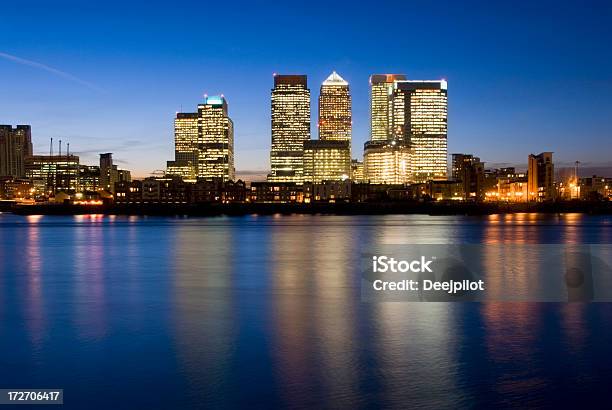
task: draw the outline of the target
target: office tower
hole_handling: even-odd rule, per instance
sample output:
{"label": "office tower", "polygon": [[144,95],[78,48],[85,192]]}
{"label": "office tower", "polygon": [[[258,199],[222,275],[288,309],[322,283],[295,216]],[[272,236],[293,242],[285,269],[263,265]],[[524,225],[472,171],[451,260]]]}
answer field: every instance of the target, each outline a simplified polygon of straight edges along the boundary
{"label": "office tower", "polygon": [[364,152],[364,179],[373,184],[403,184],[412,182],[412,177],[413,173],[411,167],[413,154],[409,145],[401,141],[370,141],[365,143]]}
{"label": "office tower", "polygon": [[339,75],[335,71],[321,84],[319,99],[319,115],[318,128],[320,140],[347,141],[350,143],[351,139],[352,122],[351,97],[348,83]]}
{"label": "office tower", "polygon": [[553,152],[543,152],[537,155],[530,154],[528,158],[528,193],[529,201],[537,201],[539,202],[554,199],[554,168],[552,156]]}
{"label": "office tower", "polygon": [[392,130],[393,98],[394,82],[400,80],[406,80],[405,75],[397,74],[375,74],[370,76],[370,99],[371,133],[370,137],[371,141],[384,141],[392,139]]}
{"label": "office tower", "polygon": [[468,199],[479,200],[483,198],[484,194],[484,164],[479,158],[469,154],[452,154],[452,178],[454,181],[461,182],[463,187],[464,199]]}
{"label": "office tower", "polygon": [[113,193],[115,184],[118,180],[117,171],[117,166],[113,164],[112,153],[101,153],[100,156],[100,188],[109,192]]}
{"label": "office tower", "polygon": [[364,171],[364,165],[363,161],[360,161],[356,159],[352,159],[351,162],[351,179],[355,182],[360,183],[365,182]]}
{"label": "office tower", "polygon": [[80,172],[79,157],[72,155],[34,155],[26,158],[25,163],[25,167],[26,177],[31,180],[36,191],[48,195],[52,195],[59,192],[71,193],[76,191],[79,184],[78,178]]}
{"label": "office tower", "polygon": [[303,183],[303,164],[304,142],[310,140],[310,92],[307,86],[307,77],[303,75],[274,75],[274,87],[271,92],[271,151],[270,156],[271,172],[268,176],[268,182],[294,182],[299,184]]}
{"label": "office tower", "polygon": [[0,177],[8,176],[18,178],[22,178],[26,176],[25,167],[25,158],[32,155],[31,128],[29,125],[18,125],[14,128],[9,125],[0,125]]}
{"label": "office tower", "polygon": [[413,151],[412,158],[412,170],[416,182],[423,182],[430,180],[443,180],[447,178],[447,83],[443,80],[424,81],[403,80],[394,82],[392,122],[393,135],[392,139],[408,143]]}
{"label": "office tower", "polygon": [[167,161],[167,174],[179,176],[184,179],[191,180],[196,180],[198,169],[198,113],[182,113],[178,112],[174,121],[175,151],[175,161]]}
{"label": "office tower", "polygon": [[79,171],[78,184],[77,191],[82,192],[94,192],[99,190],[100,184],[100,166],[79,165]]}
{"label": "office tower", "polygon": [[309,140],[304,142],[303,177],[304,182],[319,183],[325,181],[337,181],[349,179],[351,174],[351,130],[352,126],[351,111],[351,99],[348,83],[334,71],[321,85],[319,99],[319,119],[318,123],[319,135],[319,140]]}
{"label": "office tower", "polygon": [[316,183],[320,183],[324,181],[336,181],[349,179],[351,174],[351,162],[349,141],[321,140],[309,140],[304,143],[304,182]]}
{"label": "office tower", "polygon": [[199,178],[210,180],[219,178],[226,181],[235,179],[234,156],[234,134],[233,123],[228,114],[228,107],[226,99],[222,96],[209,96],[205,98],[204,103],[198,105],[198,163],[197,170]]}

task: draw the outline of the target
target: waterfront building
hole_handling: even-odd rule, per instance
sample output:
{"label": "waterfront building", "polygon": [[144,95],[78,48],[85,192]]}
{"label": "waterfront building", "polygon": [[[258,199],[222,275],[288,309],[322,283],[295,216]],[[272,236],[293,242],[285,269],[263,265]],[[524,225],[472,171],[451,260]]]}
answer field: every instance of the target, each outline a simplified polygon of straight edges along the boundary
{"label": "waterfront building", "polygon": [[303,189],[302,184],[298,184],[294,182],[251,182],[248,199],[250,202],[263,203],[290,203],[303,202]]}
{"label": "waterfront building", "polygon": [[31,128],[29,125],[17,125],[15,128],[10,125],[0,125],[0,177],[7,177],[22,178],[26,176],[25,163],[25,159],[32,155]]}
{"label": "waterfront building", "polygon": [[526,173],[517,172],[514,167],[506,167],[497,169],[487,169],[484,173],[484,182],[483,187],[484,195],[483,199],[487,201],[520,202],[526,202],[528,199],[528,190],[527,192],[528,179]]}
{"label": "waterfront building", "polygon": [[30,199],[34,193],[32,182],[28,179],[24,178],[4,177],[0,177],[0,200],[17,200]]}
{"label": "waterfront building", "polygon": [[183,113],[177,112],[174,122],[175,152],[175,161],[168,161],[166,174],[171,175],[176,175],[188,179],[196,179],[198,171],[198,159],[199,155],[198,140],[198,113]]}
{"label": "waterfront building", "polygon": [[45,195],[49,196],[61,191],[68,193],[76,192],[78,185],[79,167],[79,157],[74,155],[34,155],[26,158],[25,163],[25,167],[26,177],[32,181],[33,187],[38,195]]}
{"label": "waterfront building", "polygon": [[612,178],[601,177],[594,175],[592,177],[580,178],[579,181],[579,190],[580,198],[584,200],[612,200]]}
{"label": "waterfront building", "polygon": [[360,183],[365,182],[364,171],[364,165],[363,161],[360,161],[356,159],[352,159],[351,162],[351,180],[355,182]]}
{"label": "waterfront building", "polygon": [[351,161],[349,141],[335,140],[312,140],[304,142],[304,173],[303,182],[318,183],[325,181],[340,181],[349,179],[351,174]]}
{"label": "waterfront building", "polygon": [[350,147],[352,128],[352,106],[349,85],[340,75],[333,71],[331,75],[323,82],[320,89],[319,100],[318,125],[319,139],[324,141],[328,140],[333,141],[343,141],[348,142]]}
{"label": "waterfront building", "polygon": [[463,184],[464,199],[480,200],[484,195],[484,162],[481,162],[479,158],[469,154],[452,154],[452,179]]}
{"label": "waterfront building", "polygon": [[100,167],[96,166],[80,165],[79,168],[78,183],[77,192],[94,192],[99,190],[101,185],[100,180]]}
{"label": "waterfront building", "polygon": [[101,153],[99,162],[100,174],[100,188],[107,191],[112,193],[114,190],[114,186],[118,179],[117,170],[117,166],[113,164],[112,153]]}
{"label": "waterfront building", "polygon": [[413,154],[409,145],[405,143],[393,141],[368,141],[364,147],[364,179],[372,184],[404,184],[413,182],[413,173],[411,167]]}
{"label": "waterfront building", "polygon": [[393,119],[393,102],[394,82],[400,80],[406,80],[406,76],[399,74],[375,74],[370,76],[370,141],[384,141],[391,140],[393,135],[392,129]]}
{"label": "waterfront building", "polygon": [[535,201],[540,202],[554,199],[554,177],[553,152],[543,152],[537,155],[530,154],[528,158],[528,197],[529,201]]}
{"label": "waterfront building", "polygon": [[[166,175],[171,176],[175,176],[179,177],[184,180],[192,182],[197,179],[197,166],[192,162],[184,160],[182,161],[174,160],[176,161],[167,161],[166,171]],[[197,164],[197,162],[194,163]]]}
{"label": "waterfront building", "polygon": [[219,178],[227,181],[235,179],[234,154],[234,128],[233,123],[228,113],[228,105],[224,96],[206,96],[195,113],[177,113],[174,123],[175,149],[175,159],[167,162],[166,173],[167,177],[178,177],[186,181],[194,181],[198,178],[208,180]]}
{"label": "waterfront building", "polygon": [[100,168],[99,186],[98,190],[104,190],[114,195],[115,183],[122,181],[131,182],[131,172],[128,170],[119,169],[113,162],[112,153],[102,153],[100,156],[100,161],[99,170]]}
{"label": "waterfront building", "polygon": [[420,182],[431,180],[447,180],[447,84],[445,80],[396,80],[393,85],[392,124],[392,139],[409,145],[413,151],[411,166],[415,181]]}
{"label": "waterfront building", "polygon": [[214,178],[220,178],[225,181],[231,180],[235,180],[234,155],[234,132],[233,123],[228,114],[228,107],[226,99],[222,96],[207,96],[202,104],[198,104],[198,163],[197,174],[198,178],[210,180]]}
{"label": "waterfront building", "polygon": [[270,156],[271,172],[268,176],[268,182],[293,182],[297,184],[303,184],[303,170],[304,142],[310,140],[310,91],[307,85],[307,77],[303,75],[274,75],[274,87],[271,91],[271,149]]}
{"label": "waterfront building", "polygon": [[463,184],[460,182],[448,180],[431,180],[426,183],[427,187],[427,193],[431,199],[438,200],[463,200],[465,196],[463,189]]}
{"label": "waterfront building", "polygon": [[303,189],[304,195],[304,203],[319,202],[327,202],[331,203],[342,202],[349,202],[351,198],[351,191],[352,183],[349,179],[342,181],[327,181],[320,183],[304,183]]}

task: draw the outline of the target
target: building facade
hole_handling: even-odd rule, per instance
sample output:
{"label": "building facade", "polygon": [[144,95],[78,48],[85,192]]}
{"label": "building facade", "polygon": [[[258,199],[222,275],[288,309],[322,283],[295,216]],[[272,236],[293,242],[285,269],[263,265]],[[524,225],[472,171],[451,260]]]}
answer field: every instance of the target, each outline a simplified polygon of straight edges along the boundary
{"label": "building facade", "polygon": [[225,181],[231,180],[235,180],[234,155],[234,134],[233,123],[228,114],[228,107],[226,99],[222,96],[210,96],[205,98],[204,103],[198,106],[198,167],[197,172],[198,178],[209,180],[216,178],[220,178]]}
{"label": "building facade", "polygon": [[178,177],[186,181],[194,181],[198,178],[208,180],[219,178],[226,181],[235,179],[234,153],[234,125],[228,113],[228,105],[224,96],[206,96],[203,103],[199,104],[196,113],[177,113],[174,123],[175,147],[175,160],[167,161],[166,172],[167,177]]}
{"label": "building facade", "polygon": [[484,195],[484,163],[480,161],[480,159],[470,154],[452,154],[452,179],[463,184],[464,199],[479,200],[483,199]]}
{"label": "building facade", "polygon": [[10,125],[0,125],[0,177],[7,177],[22,178],[26,176],[25,163],[25,159],[32,155],[31,127],[28,125],[18,125],[14,128]]}
{"label": "building facade", "polygon": [[26,177],[30,179],[37,194],[51,196],[59,192],[72,193],[77,191],[80,168],[78,156],[70,155],[34,155],[26,158],[25,167],[26,173]]}
{"label": "building facade", "polygon": [[412,170],[415,181],[420,182],[431,180],[445,180],[447,176],[447,83],[443,80],[424,81],[406,80],[402,80],[394,82],[393,99],[392,128],[392,139],[398,141],[409,144],[413,151],[412,162]]}
{"label": "building facade", "polygon": [[312,140],[304,142],[304,182],[317,183],[325,181],[341,181],[349,179],[351,175],[351,161],[349,141],[333,140]]}
{"label": "building facade", "polygon": [[393,93],[395,80],[406,80],[406,76],[399,74],[375,74],[370,76],[370,125],[371,129],[370,136],[370,141],[386,141],[392,139],[393,109]]}
{"label": "building facade", "polygon": [[319,114],[318,123],[319,139],[325,141],[343,141],[348,142],[350,146],[352,131],[352,105],[349,84],[339,75],[334,71],[321,85],[319,97]]}
{"label": "building facade", "polygon": [[529,201],[535,201],[540,202],[554,199],[554,177],[553,152],[543,152],[537,155],[530,154],[528,158],[528,170],[527,174],[528,178],[528,197]]}
{"label": "building facade", "polygon": [[365,182],[364,171],[364,165],[363,161],[360,161],[356,159],[352,159],[351,162],[351,180],[355,182],[360,183]]}
{"label": "building facade", "polygon": [[413,182],[413,172],[411,167],[413,154],[412,150],[408,144],[402,142],[390,141],[370,141],[365,144],[364,149],[364,179],[372,184],[404,184]]}
{"label": "building facade", "polygon": [[271,172],[268,176],[268,182],[294,182],[298,184],[303,184],[303,166],[304,142],[310,140],[310,121],[311,117],[310,106],[310,91],[307,85],[307,77],[303,75],[274,75],[274,87],[271,92],[271,151],[270,156]]}
{"label": "building facade", "polygon": [[174,122],[175,154],[175,161],[167,161],[167,174],[179,176],[186,179],[196,179],[198,171],[198,159],[199,155],[198,140],[198,113],[183,113],[177,112]]}

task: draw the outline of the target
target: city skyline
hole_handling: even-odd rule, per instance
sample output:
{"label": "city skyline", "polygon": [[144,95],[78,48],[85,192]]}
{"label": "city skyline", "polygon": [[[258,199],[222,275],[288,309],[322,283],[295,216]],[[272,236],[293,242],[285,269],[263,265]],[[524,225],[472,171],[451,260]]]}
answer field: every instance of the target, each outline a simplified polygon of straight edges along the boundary
{"label": "city skyline", "polygon": [[[227,95],[235,125],[236,167],[238,176],[269,173],[269,89],[273,72],[307,74],[311,83],[318,86],[334,69],[350,84],[353,103],[353,157],[361,158],[363,143],[369,139],[369,75],[382,72],[405,73],[408,79],[448,79],[450,86],[448,152],[473,152],[491,167],[505,164],[526,167],[525,153],[554,150],[559,167],[580,160],[583,166],[610,166],[612,125],[606,119],[612,107],[609,96],[612,89],[610,52],[608,47],[610,6],[604,3],[588,9],[571,2],[515,6],[441,3],[435,7],[391,2],[380,4],[408,17],[417,15],[414,30],[427,29],[427,22],[435,16],[438,27],[426,38],[408,36],[398,27],[371,19],[366,8],[339,2],[347,17],[340,21],[327,14],[323,5],[312,1],[299,13],[270,6],[243,5],[247,12],[205,27],[207,34],[218,30],[223,36],[198,36],[203,26],[175,8],[153,4],[144,12],[129,4],[120,13],[98,12],[94,4],[84,8],[41,4],[27,11],[29,30],[18,30],[25,8],[15,4],[5,5],[7,22],[0,30],[4,41],[0,45],[0,83],[11,98],[0,102],[0,124],[31,124],[35,153],[47,153],[49,137],[70,141],[73,152],[85,162],[94,163],[99,152],[115,152],[116,161],[142,178],[163,167],[173,153],[173,114],[200,104],[205,93]],[[355,41],[334,43],[334,47],[318,47],[334,37],[350,36]],[[311,135],[316,136],[317,104],[312,95]],[[214,4],[211,11],[216,16],[230,15],[228,5]],[[247,34],[254,30],[275,41],[257,42]],[[395,50],[380,46],[382,38],[394,38]],[[194,17],[201,6],[192,3]]]}

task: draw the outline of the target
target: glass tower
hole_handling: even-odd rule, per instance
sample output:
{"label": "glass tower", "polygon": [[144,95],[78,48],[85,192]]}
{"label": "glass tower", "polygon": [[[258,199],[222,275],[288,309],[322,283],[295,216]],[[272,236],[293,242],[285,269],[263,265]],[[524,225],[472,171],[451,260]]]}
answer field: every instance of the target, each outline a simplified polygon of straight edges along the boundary
{"label": "glass tower", "polygon": [[335,71],[321,84],[319,99],[319,116],[318,127],[320,140],[347,141],[350,143],[351,139],[352,122],[351,105],[351,97],[349,89],[349,84],[339,75]]}
{"label": "glass tower", "polygon": [[447,83],[443,80],[425,81],[402,80],[394,82],[392,120],[393,140],[408,144],[412,151],[412,170],[415,182],[423,182],[430,180],[443,180],[447,178]]}
{"label": "glass tower", "polygon": [[234,136],[233,123],[228,114],[228,108],[226,100],[223,96],[211,96],[205,98],[204,104],[198,104],[198,117],[197,121],[198,137],[198,177],[209,180],[219,178],[225,181],[235,179],[234,158]]}
{"label": "glass tower", "polygon": [[271,92],[271,151],[270,156],[271,172],[268,176],[268,182],[294,182],[299,184],[303,183],[303,168],[304,142],[310,140],[310,91],[307,86],[307,77],[303,75],[274,75],[274,87]]}
{"label": "glass tower", "polygon": [[375,74],[370,76],[370,83],[371,93],[370,97],[371,133],[371,141],[385,141],[391,139],[392,135],[392,129],[393,88],[395,80],[406,80],[405,75],[397,74]]}

